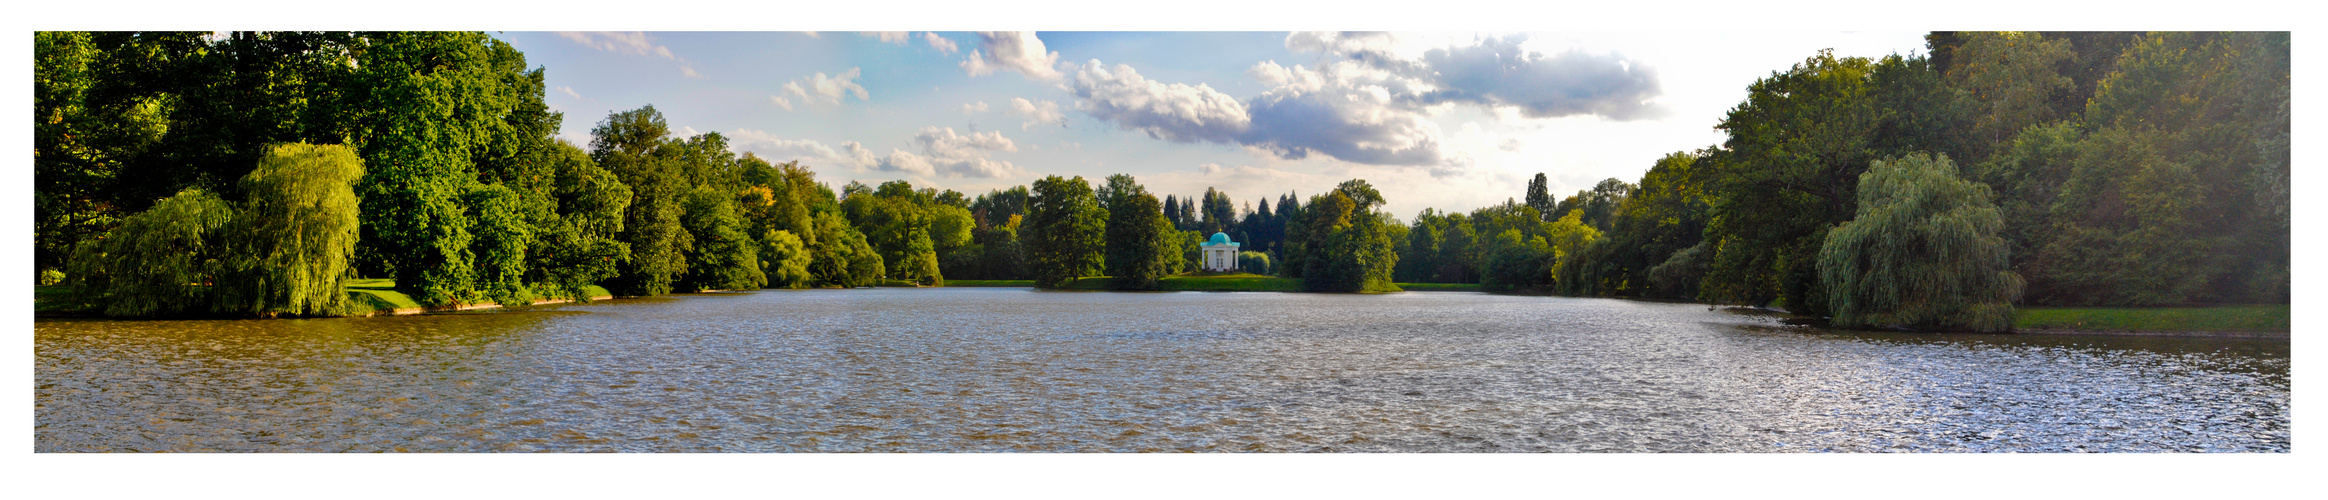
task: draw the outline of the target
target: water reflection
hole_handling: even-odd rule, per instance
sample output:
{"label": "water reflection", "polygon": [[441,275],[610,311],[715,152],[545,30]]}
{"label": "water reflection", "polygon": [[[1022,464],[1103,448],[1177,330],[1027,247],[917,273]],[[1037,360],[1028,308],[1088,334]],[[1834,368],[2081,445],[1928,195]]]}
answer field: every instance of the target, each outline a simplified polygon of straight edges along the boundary
{"label": "water reflection", "polygon": [[1822,331],[1686,304],[1446,293],[1363,296],[1257,293],[1065,293],[1010,289],[881,289],[841,291],[775,291],[560,306],[520,312],[316,320],[240,321],[41,320],[36,323],[36,449],[40,451],[1548,451],[2286,451],[2289,445],[2287,341],[2019,336],[1942,336]]}

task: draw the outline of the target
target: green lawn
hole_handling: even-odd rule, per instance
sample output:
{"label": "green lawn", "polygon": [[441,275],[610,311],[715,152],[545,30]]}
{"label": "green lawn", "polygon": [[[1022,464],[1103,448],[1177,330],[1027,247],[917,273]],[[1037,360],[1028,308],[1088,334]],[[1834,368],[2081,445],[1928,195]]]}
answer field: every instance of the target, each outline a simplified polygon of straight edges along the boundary
{"label": "green lawn", "polygon": [[1398,287],[1406,291],[1420,292],[1439,291],[1463,291],[1476,292],[1481,290],[1479,284],[1473,283],[1395,283]]}
{"label": "green lawn", "polygon": [[[383,312],[399,309],[423,307],[406,294],[395,290],[393,281],[389,279],[356,279],[349,282],[346,288],[352,306],[351,310],[360,314],[364,312]],[[69,306],[68,296],[71,289],[61,285],[35,287],[35,313],[70,313],[79,312]],[[593,297],[606,297],[612,295],[605,288],[593,285],[585,289]]]}
{"label": "green lawn", "polygon": [[[1285,292],[1300,291],[1300,280],[1245,273],[1194,273],[1167,277],[1160,280],[1161,291],[1272,291]],[[950,287],[1035,287],[1033,280],[948,280],[944,285]],[[1395,285],[1405,291],[1479,291],[1478,284],[1399,283]],[[1076,281],[1065,288],[1071,290],[1111,290],[1113,277],[1088,277]]]}
{"label": "green lawn", "polygon": [[1033,280],[949,280],[945,281],[944,286],[949,287],[1035,287]]}
{"label": "green lawn", "polygon": [[2016,329],[2058,329],[2081,330],[2282,332],[2290,331],[2291,305],[2239,305],[2231,306],[2169,308],[2079,308],[2025,307],[2016,309]]}

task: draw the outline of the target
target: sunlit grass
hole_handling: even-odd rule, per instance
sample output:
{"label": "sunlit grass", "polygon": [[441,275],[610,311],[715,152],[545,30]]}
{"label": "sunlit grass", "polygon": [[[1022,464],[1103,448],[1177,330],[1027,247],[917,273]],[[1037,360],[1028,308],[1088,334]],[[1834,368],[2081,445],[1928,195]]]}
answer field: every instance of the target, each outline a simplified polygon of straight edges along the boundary
{"label": "sunlit grass", "polygon": [[1481,290],[1480,285],[1475,283],[1395,283],[1400,289],[1407,291],[1420,292],[1443,291],[1460,291],[1475,292]]}
{"label": "sunlit grass", "polygon": [[2246,332],[2284,332],[2290,330],[2291,305],[2239,305],[2233,306],[2172,308],[2080,308],[2024,307],[2016,309],[2016,329],[2050,329],[2128,331],[2223,331]]}
{"label": "sunlit grass", "polygon": [[951,287],[1035,287],[1034,280],[956,280],[950,279],[945,281],[944,286]]}

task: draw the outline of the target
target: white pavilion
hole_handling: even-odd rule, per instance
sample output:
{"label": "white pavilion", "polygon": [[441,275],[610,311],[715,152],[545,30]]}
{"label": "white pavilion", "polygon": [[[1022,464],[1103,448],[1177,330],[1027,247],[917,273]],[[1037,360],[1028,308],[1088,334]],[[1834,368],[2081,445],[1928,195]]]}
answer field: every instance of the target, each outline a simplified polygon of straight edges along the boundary
{"label": "white pavilion", "polygon": [[1238,270],[1238,255],[1241,244],[1230,240],[1229,236],[1222,232],[1216,232],[1208,241],[1201,244],[1202,256],[1202,266],[1203,271],[1232,272]]}

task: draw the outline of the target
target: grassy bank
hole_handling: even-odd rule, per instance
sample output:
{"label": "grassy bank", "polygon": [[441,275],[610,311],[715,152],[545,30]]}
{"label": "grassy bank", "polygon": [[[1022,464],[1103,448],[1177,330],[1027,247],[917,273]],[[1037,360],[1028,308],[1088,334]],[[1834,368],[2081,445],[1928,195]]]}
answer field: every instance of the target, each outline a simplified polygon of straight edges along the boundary
{"label": "grassy bank", "polygon": [[[1301,280],[1245,273],[1226,273],[1222,274],[1194,274],[1170,276],[1160,280],[1160,289],[1164,291],[1256,291],[1299,292]],[[952,287],[1035,287],[1033,280],[947,280],[945,286]],[[1397,287],[1404,291],[1479,291],[1479,284],[1397,283]],[[1071,290],[1113,290],[1113,277],[1093,277],[1078,280],[1064,288]]]}
{"label": "grassy bank", "polygon": [[1480,285],[1475,283],[1396,283],[1396,286],[1406,291],[1418,292],[1449,291],[1476,292],[1481,290]]}
{"label": "grassy bank", "polygon": [[2174,308],[2081,308],[2025,307],[2016,310],[2015,328],[2023,330],[2071,330],[2165,332],[2187,331],[2198,332],[2286,332],[2290,330],[2291,305],[2239,305],[2226,306]]}
{"label": "grassy bank", "polygon": [[1035,287],[1033,280],[949,280],[945,281],[944,286],[949,287]]}
{"label": "grassy bank", "polygon": [[[352,279],[345,288],[352,306],[351,316],[392,314],[399,310],[423,309],[423,306],[406,294],[395,290],[393,281],[389,279]],[[74,314],[95,314],[95,311],[83,311],[73,306],[69,298],[71,293],[70,288],[62,285],[35,286],[35,314],[69,315]],[[592,285],[585,290],[593,297],[608,297],[612,294],[602,287]],[[497,307],[499,304],[484,304],[485,307]],[[549,299],[536,298],[537,302]]]}

